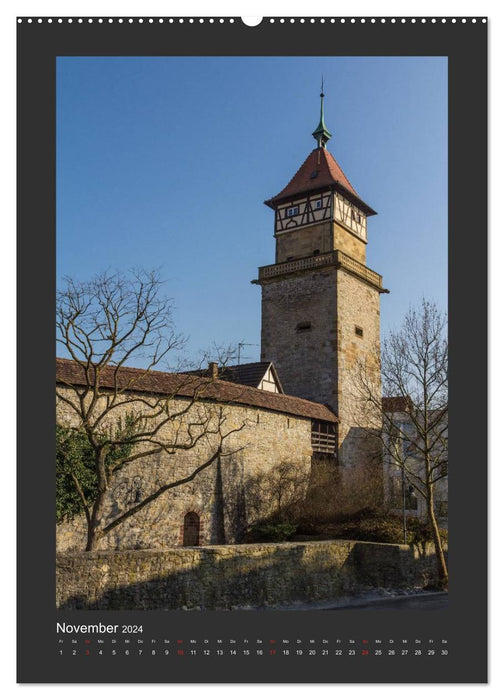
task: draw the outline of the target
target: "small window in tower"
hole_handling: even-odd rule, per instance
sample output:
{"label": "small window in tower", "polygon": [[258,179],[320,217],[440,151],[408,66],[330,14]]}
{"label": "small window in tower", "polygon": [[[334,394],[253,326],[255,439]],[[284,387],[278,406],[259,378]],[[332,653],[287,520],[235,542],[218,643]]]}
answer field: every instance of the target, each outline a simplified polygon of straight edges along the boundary
{"label": "small window in tower", "polygon": [[314,201],[314,209],[318,210],[322,208],[322,201],[321,199]]}
{"label": "small window in tower", "polygon": [[311,322],[306,321],[304,322],[299,322],[296,327],[296,331],[299,332],[303,332],[310,331],[311,329]]}
{"label": "small window in tower", "polygon": [[357,326],[355,326],[355,333],[358,337],[362,338],[363,336],[363,330],[361,327]]}
{"label": "small window in tower", "polygon": [[318,177],[318,170],[314,170],[310,175],[310,179],[314,179]]}
{"label": "small window in tower", "polygon": [[361,214],[356,211],[352,209],[352,220],[356,221],[357,223],[361,223]]}
{"label": "small window in tower", "polygon": [[286,212],[286,216],[289,217],[291,217],[299,214],[299,206],[295,206],[293,207],[287,208]]}
{"label": "small window in tower", "polygon": [[319,255],[320,253],[320,249],[315,249],[313,252],[314,257],[315,255]]}

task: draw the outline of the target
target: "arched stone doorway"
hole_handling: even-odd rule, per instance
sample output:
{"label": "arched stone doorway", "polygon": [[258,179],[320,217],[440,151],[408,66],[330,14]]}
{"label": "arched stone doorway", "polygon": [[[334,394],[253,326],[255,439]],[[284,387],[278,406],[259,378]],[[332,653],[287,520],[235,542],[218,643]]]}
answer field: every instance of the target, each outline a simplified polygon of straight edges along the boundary
{"label": "arched stone doorway", "polygon": [[183,539],[183,546],[199,546],[200,542],[200,518],[198,514],[194,512],[189,512],[184,516]]}

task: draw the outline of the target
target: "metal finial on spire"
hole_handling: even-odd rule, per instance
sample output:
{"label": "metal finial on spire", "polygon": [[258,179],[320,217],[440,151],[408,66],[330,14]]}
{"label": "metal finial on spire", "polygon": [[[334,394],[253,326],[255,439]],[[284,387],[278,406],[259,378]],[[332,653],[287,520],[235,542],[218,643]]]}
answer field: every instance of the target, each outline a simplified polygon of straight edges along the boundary
{"label": "metal finial on spire", "polygon": [[325,97],[323,89],[324,88],[323,81],[323,76],[322,74],[321,85],[321,91],[320,96],[321,100],[320,115],[320,120],[318,125],[316,129],[312,134],[316,140],[319,148],[326,148],[326,144],[332,135],[328,130],[325,124],[324,117],[324,97]]}

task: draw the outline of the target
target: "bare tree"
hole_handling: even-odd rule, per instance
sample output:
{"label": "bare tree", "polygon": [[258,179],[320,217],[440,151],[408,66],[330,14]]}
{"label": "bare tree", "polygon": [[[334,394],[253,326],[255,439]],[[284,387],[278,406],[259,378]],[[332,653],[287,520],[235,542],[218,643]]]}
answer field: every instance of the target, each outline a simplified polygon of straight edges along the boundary
{"label": "bare tree", "polygon": [[373,413],[382,428],[374,433],[381,442],[386,461],[401,470],[406,482],[425,499],[427,518],[431,531],[436,553],[439,586],[446,587],[448,583],[448,574],[435,507],[435,484],[447,475],[448,461],[448,359],[447,318],[434,303],[423,300],[419,308],[409,310],[400,329],[389,334],[382,345],[381,364],[383,395],[395,401],[395,410],[384,410],[384,403],[375,390],[374,373],[369,370],[364,362],[358,365],[356,373],[356,399],[364,403],[367,413]]}
{"label": "bare tree", "polygon": [[[184,340],[173,331],[171,302],[161,296],[161,282],[157,273],[135,272],[129,279],[119,274],[101,274],[82,284],[67,278],[65,287],[57,294],[57,341],[65,350],[73,362],[58,380],[57,399],[69,414],[72,429],[84,432],[92,449],[97,487],[94,501],[89,503],[76,473],[71,476],[81,501],[87,524],[87,551],[94,550],[102,538],[167,491],[189,482],[224,454],[224,441],[232,434],[242,429],[244,424],[228,428],[228,417],[222,403],[203,399],[211,397],[211,377],[177,372],[172,374],[169,391],[162,394],[145,390],[153,370],[166,363],[171,352],[182,347]],[[151,493],[106,523],[104,509],[114,476],[127,464],[164,453],[170,455],[190,451],[204,441],[207,446],[208,457],[182,477],[162,484]],[[132,371],[126,366],[139,363],[144,369]]]}
{"label": "bare tree", "polygon": [[247,508],[251,516],[256,519],[275,518],[294,518],[298,516],[305,501],[309,478],[306,467],[301,464],[293,462],[281,462],[268,472],[255,474],[248,479],[245,486],[247,501]]}

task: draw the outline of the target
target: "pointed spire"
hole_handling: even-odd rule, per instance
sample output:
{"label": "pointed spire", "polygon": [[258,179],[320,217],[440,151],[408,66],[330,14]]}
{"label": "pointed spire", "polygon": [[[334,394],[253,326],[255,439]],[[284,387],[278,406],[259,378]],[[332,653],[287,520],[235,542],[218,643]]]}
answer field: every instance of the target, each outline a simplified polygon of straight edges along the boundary
{"label": "pointed spire", "polygon": [[324,102],[323,79],[322,75],[321,91],[320,96],[321,100],[320,115],[320,120],[318,125],[316,129],[312,134],[316,140],[319,148],[325,148],[328,141],[332,135],[328,130],[325,124],[324,117]]}

